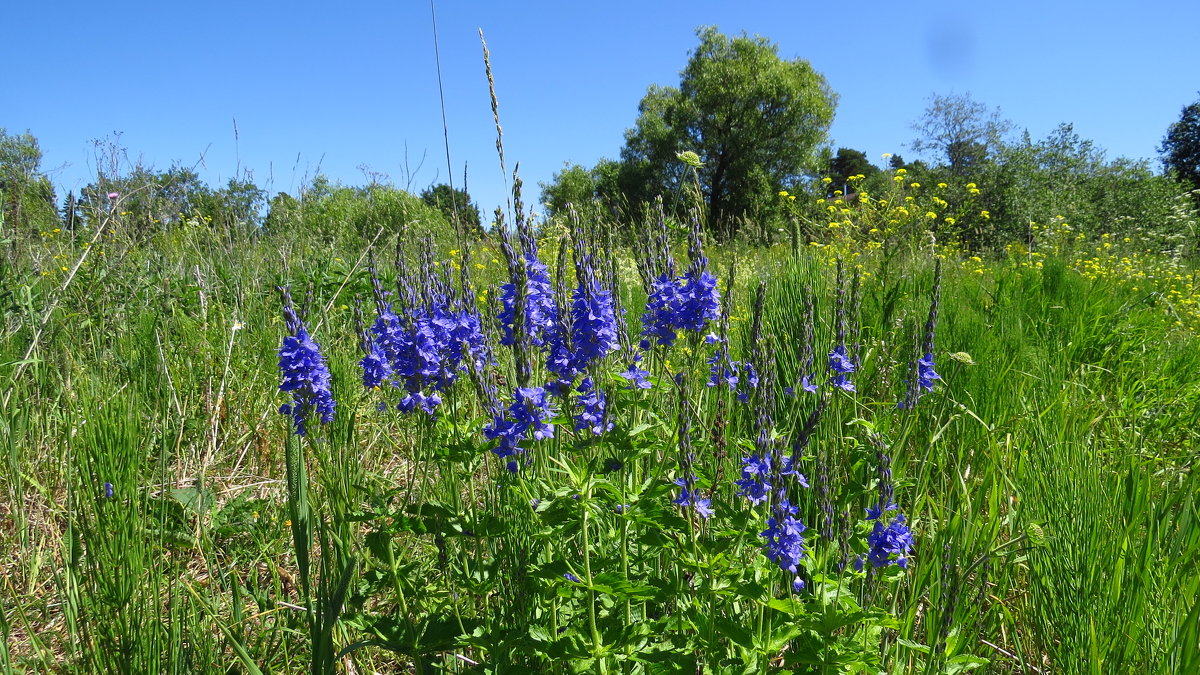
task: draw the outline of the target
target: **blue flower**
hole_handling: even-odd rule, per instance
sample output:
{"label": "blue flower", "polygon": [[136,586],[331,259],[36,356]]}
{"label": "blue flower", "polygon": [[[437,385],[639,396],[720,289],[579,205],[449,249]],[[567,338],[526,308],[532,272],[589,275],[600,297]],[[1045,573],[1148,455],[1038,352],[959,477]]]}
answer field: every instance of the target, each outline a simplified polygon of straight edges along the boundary
{"label": "blue flower", "polygon": [[718,320],[720,313],[720,295],[715,277],[703,270],[690,270],[682,279],[682,288],[679,296],[681,301],[676,318],[676,326],[681,329],[696,332],[703,332],[707,326],[708,322]]}
{"label": "blue flower", "polygon": [[563,574],[563,578],[573,583],[582,583],[581,579],[572,573],[568,572]]}
{"label": "blue flower", "polygon": [[682,302],[678,286],[669,273],[665,272],[651,282],[651,289],[647,298],[643,320],[644,350],[650,347],[650,339],[654,339],[658,346],[672,346],[677,338],[676,326],[678,325],[678,316]]}
{"label": "blue flower", "polygon": [[612,429],[614,425],[611,421],[605,422],[606,410],[606,397],[603,391],[596,387],[591,377],[585,377],[577,388],[580,411],[575,418],[575,428],[577,432],[589,428],[593,434],[598,435]]}
{"label": "blue flower", "polygon": [[654,385],[647,379],[649,372],[640,368],[635,362],[629,366],[631,367],[626,371],[618,375],[631,383],[628,389],[650,389]]}
{"label": "blue flower", "polygon": [[804,544],[803,533],[807,528],[800,519],[794,517],[797,509],[783,500],[775,513],[768,521],[768,528],[759,535],[767,539],[764,549],[765,556],[777,564],[785,571],[796,573],[801,562],[807,554]]}
{"label": "blue flower", "polygon": [[804,375],[801,380],[801,388],[805,391],[811,393],[815,393],[818,389],[818,385],[811,381],[811,375]]}
{"label": "blue flower", "polygon": [[738,495],[745,497],[755,506],[770,498],[771,483],[771,454],[763,456],[753,455],[742,458],[742,478],[734,482],[739,488]]}
{"label": "blue flower", "polygon": [[[525,253],[526,294],[524,307],[525,319],[524,329],[529,334],[531,343],[538,347],[543,346],[549,333],[553,331],[558,319],[558,313],[552,286],[546,265],[538,260],[536,247]],[[509,345],[516,344],[513,331],[515,312],[516,284],[511,282],[501,285],[501,311],[499,317],[504,334],[500,344]],[[515,269],[520,274],[520,266]]]}
{"label": "blue flower", "polygon": [[829,353],[829,368],[835,375],[830,383],[834,386],[849,392],[855,392],[855,387],[848,375],[856,371],[854,361],[850,358],[844,345],[838,345]]}
{"label": "blue flower", "polygon": [[554,426],[549,422],[555,413],[549,404],[546,390],[541,387],[517,387],[514,393],[514,401],[504,412],[483,429],[484,435],[489,439],[498,441],[497,447],[492,450],[499,458],[509,460],[507,465],[509,470],[515,472],[518,465],[513,457],[521,451],[520,442],[530,437],[539,440],[552,437],[554,433]]}
{"label": "blue flower", "polygon": [[374,340],[370,340],[368,344],[369,351],[360,362],[363,373],[363,388],[372,389],[382,386],[384,382],[388,380],[392,372],[391,366],[380,344]]}
{"label": "blue flower", "polygon": [[675,479],[674,483],[682,488],[678,497],[671,503],[685,507],[692,507],[701,516],[708,519],[713,513],[711,506],[711,499],[703,497],[694,486],[694,479],[690,476],[687,478],[679,478]]}
{"label": "blue flower", "polygon": [[932,391],[934,385],[933,381],[941,378],[935,371],[934,357],[932,353],[925,353],[922,358],[918,361],[918,383],[920,387],[926,391]]}
{"label": "blue flower", "polygon": [[331,389],[332,378],[318,344],[311,339],[306,328],[288,304],[285,308],[285,315],[289,328],[294,334],[286,336],[278,353],[280,373],[283,378],[278,390],[291,393],[291,403],[280,406],[279,413],[291,415],[296,433],[302,436],[306,435],[307,423],[314,411],[320,423],[327,424],[333,420],[335,404]]}
{"label": "blue flower", "polygon": [[572,356],[574,367],[581,372],[590,364],[602,358],[618,347],[618,333],[611,291],[602,288],[593,280],[589,280],[574,290],[571,312],[571,334],[573,351]]}
{"label": "blue flower", "polygon": [[877,519],[872,532],[868,537],[869,552],[867,558],[876,569],[891,564],[895,564],[902,568],[907,568],[907,556],[915,544],[910,530],[905,524],[905,515],[897,514],[888,525],[884,525],[882,519]]}
{"label": "blue flower", "polygon": [[114,494],[114,485],[110,482],[106,482],[103,484],[104,490],[104,496],[109,499],[113,498]]}

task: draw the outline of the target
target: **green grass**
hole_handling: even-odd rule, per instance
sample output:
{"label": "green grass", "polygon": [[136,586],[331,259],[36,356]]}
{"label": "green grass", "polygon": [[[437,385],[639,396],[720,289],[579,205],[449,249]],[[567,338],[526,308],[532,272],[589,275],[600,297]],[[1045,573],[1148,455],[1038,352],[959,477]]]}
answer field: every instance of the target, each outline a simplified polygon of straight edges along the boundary
{"label": "green grass", "polygon": [[[1086,279],[1055,258],[1036,269],[997,262],[982,276],[947,262],[942,280],[936,354],[942,380],[911,414],[894,409],[929,308],[933,261],[916,253],[862,263],[859,394],[832,397],[812,437],[801,469],[815,487],[822,472],[846,543],[820,541],[820,489],[795,492],[812,549],[807,595],[789,594],[790,577],[762,557],[758,538],[767,512],[736,496],[733,482],[756,437],[756,413],[723,390],[704,387],[706,348],[695,338],[646,359],[660,385],[646,393],[623,390],[623,359],[611,356],[597,376],[609,393],[616,429],[597,440],[570,433],[569,419],[554,438],[534,444],[530,469],[509,477],[479,432],[488,415],[467,376],[448,394],[438,421],[375,411],[380,394],[360,390],[351,308],[371,287],[359,261],[367,241],[279,235],[235,242],[198,229],[165,232],[135,246],[113,230],[65,289],[60,275],[6,277],[15,301],[0,325],[0,455],[1,669],[19,672],[348,672],[475,672],[841,672],[1188,672],[1200,669],[1199,485],[1192,469],[1200,426],[1200,343],[1141,293],[1113,281]],[[812,288],[818,370],[836,336],[836,290],[831,267],[786,248],[709,250],[715,275],[737,266],[730,334],[738,360],[749,349],[753,289],[765,279],[764,337],[780,389],[800,376],[805,288]],[[298,299],[312,286],[314,334],[332,363],[338,403],[337,421],[311,439],[289,438],[274,354],[285,332],[273,286],[288,283]],[[869,525],[859,521],[876,492],[879,442],[890,457],[896,497],[917,540],[910,567],[866,575],[835,572],[844,549],[861,554]],[[670,503],[679,467],[678,428],[686,409],[698,482],[717,512],[708,522]],[[816,399],[779,395],[771,414],[779,435],[795,439]],[[632,331],[645,298],[627,251],[613,252]],[[495,250],[475,248],[479,289],[502,281]],[[499,348],[497,371],[512,388],[511,354]],[[665,372],[690,372],[682,403]],[[395,242],[380,240],[376,255],[384,261]],[[545,243],[543,260],[555,260],[555,242]]]}

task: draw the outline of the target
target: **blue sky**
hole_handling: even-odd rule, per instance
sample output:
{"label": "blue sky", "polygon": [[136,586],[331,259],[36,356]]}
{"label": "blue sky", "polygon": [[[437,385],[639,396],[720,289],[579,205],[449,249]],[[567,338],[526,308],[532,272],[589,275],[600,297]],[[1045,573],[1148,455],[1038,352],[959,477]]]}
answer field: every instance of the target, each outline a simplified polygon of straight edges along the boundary
{"label": "blue sky", "polygon": [[[454,182],[460,186],[465,162],[471,194],[487,214],[505,198],[477,29],[483,28],[491,52],[507,161],[533,190],[567,162],[591,165],[600,157],[616,157],[648,84],[676,84],[700,25],[714,24],[727,33],[761,34],[779,45],[781,57],[807,59],[840,96],[831,135],[833,144],[864,150],[876,163],[885,151],[916,158],[906,146],[931,93],[969,93],[1039,139],[1065,121],[1114,157],[1157,159],[1156,147],[1183,106],[1200,98],[1200,50],[1195,48],[1200,2],[939,2],[837,3],[767,2],[474,2],[439,0],[436,10]],[[0,125],[11,132],[32,131],[44,151],[43,165],[63,194],[89,183],[96,173],[95,139],[118,137],[130,159],[163,170],[176,163],[195,168],[213,185],[246,171],[266,190],[295,192],[318,171],[350,185],[367,183],[366,170],[415,191],[447,178],[429,2],[51,2],[15,2],[5,9],[0,55],[7,66],[0,87]]]}

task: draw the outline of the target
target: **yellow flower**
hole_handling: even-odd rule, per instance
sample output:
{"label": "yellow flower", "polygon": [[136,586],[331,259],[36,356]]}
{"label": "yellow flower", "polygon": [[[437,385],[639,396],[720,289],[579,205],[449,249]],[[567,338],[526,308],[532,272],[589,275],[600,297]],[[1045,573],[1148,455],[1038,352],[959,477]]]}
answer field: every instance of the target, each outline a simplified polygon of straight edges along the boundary
{"label": "yellow flower", "polygon": [[945,223],[949,225],[953,225],[957,222],[956,221],[953,217],[946,217],[944,220]]}
{"label": "yellow flower", "polygon": [[980,212],[980,216],[985,219],[990,219],[990,212],[987,210],[983,210]]}
{"label": "yellow flower", "polygon": [[907,170],[903,168],[900,168],[896,170],[896,174],[899,175],[905,175],[907,172]]}
{"label": "yellow flower", "polygon": [[909,187],[913,189],[917,189],[921,187],[919,182],[913,182],[911,183],[910,183]]}
{"label": "yellow flower", "polygon": [[947,183],[941,182],[937,184],[937,187],[941,189],[948,187]]}
{"label": "yellow flower", "polygon": [[833,183],[832,182],[832,178],[827,176],[822,179],[822,183],[827,184]]}
{"label": "yellow flower", "polygon": [[474,266],[477,269],[481,270],[486,269],[486,266],[480,263],[475,263]]}
{"label": "yellow flower", "polygon": [[788,196],[788,192],[786,190],[782,190],[777,193],[778,195],[779,196],[784,197]]}
{"label": "yellow flower", "polygon": [[975,188],[971,188],[970,190],[969,188],[969,193],[973,195],[977,195],[980,194],[980,190]]}
{"label": "yellow flower", "polygon": [[939,216],[934,212],[930,211],[925,214],[925,217],[929,219],[935,219]]}
{"label": "yellow flower", "polygon": [[892,157],[892,153],[883,153],[882,156],[883,159],[887,159],[891,157]]}
{"label": "yellow flower", "polygon": [[976,189],[977,185],[973,182],[971,182],[966,184],[966,188],[969,189]]}
{"label": "yellow flower", "polygon": [[791,201],[795,201],[796,197],[795,195],[789,195],[788,198]]}

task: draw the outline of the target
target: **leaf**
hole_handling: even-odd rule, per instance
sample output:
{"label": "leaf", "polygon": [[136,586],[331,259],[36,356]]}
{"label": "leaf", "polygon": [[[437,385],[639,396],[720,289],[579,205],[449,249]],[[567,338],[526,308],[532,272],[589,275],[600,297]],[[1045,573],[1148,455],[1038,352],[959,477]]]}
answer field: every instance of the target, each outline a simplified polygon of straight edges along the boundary
{"label": "leaf", "polygon": [[216,503],[215,495],[211,490],[202,487],[177,488],[170,492],[173,499],[197,516],[204,516],[212,510]]}
{"label": "leaf", "polygon": [[988,659],[977,656],[964,654],[948,659],[945,665],[945,671],[947,675],[951,675],[976,669],[991,663]]}
{"label": "leaf", "polygon": [[917,642],[903,638],[898,638],[897,643],[905,648],[925,654],[931,654],[931,649],[929,646],[921,644]]}

